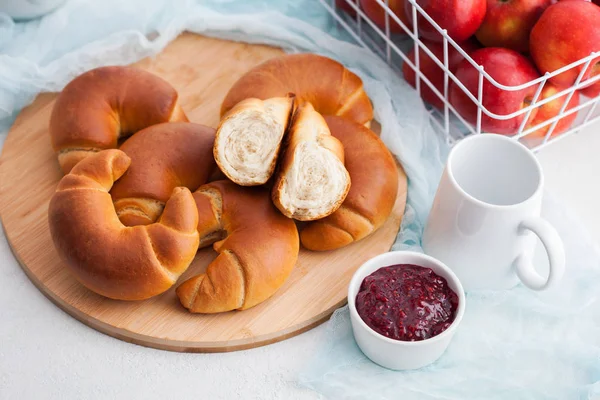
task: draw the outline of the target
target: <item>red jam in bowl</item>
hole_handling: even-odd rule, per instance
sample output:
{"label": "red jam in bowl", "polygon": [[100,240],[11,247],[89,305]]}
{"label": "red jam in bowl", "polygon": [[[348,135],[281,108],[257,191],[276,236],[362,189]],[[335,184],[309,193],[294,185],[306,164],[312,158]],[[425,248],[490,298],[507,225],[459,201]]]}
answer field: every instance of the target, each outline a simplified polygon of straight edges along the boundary
{"label": "red jam in bowl", "polygon": [[432,269],[410,264],[388,266],[381,268],[366,277],[363,281],[356,299],[356,308],[363,321],[375,331],[389,338],[404,341],[418,341],[430,338],[439,334],[449,327],[455,318],[458,305],[458,296],[448,285],[446,279],[436,274]]}

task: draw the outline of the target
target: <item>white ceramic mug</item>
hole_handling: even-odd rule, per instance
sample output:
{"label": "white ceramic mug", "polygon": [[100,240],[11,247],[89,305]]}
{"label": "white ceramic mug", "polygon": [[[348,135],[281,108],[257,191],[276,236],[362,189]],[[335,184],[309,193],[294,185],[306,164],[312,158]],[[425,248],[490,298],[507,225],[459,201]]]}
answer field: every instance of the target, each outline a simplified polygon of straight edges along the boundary
{"label": "white ceramic mug", "polygon": [[[543,175],[541,167],[534,154],[526,147],[517,141],[504,136],[491,134],[478,134],[462,140],[450,152],[424,233],[422,243],[425,252],[443,262],[456,273],[466,291],[482,289],[506,289],[515,286],[520,281],[530,289],[541,290],[551,287],[563,276],[565,265],[565,256],[562,241],[554,228],[540,216],[543,187]],[[536,237],[541,240],[549,260],[549,277],[543,277],[535,271],[532,261]]]}

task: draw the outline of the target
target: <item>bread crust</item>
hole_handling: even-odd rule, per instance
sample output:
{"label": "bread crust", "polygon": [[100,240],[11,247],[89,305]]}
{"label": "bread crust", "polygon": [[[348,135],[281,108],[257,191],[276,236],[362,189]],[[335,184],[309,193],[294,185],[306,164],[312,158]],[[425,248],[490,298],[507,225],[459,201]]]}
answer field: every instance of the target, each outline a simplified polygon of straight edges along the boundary
{"label": "bread crust", "polygon": [[398,172],[395,160],[385,145],[378,136],[366,127],[345,119],[337,117],[324,117],[333,135],[343,144],[345,152],[345,165],[352,180],[352,185],[348,194],[340,208],[328,217],[320,220],[308,223],[300,233],[302,245],[307,249],[321,251],[337,249],[364,238],[380,228],[390,215],[396,200],[398,188]]}
{"label": "bread crust", "polygon": [[176,290],[182,305],[194,313],[214,313],[248,309],[271,297],[288,278],[298,258],[299,240],[297,229],[293,221],[280,214],[272,204],[267,190],[261,187],[241,187],[229,181],[217,181],[202,186],[193,194],[197,204],[199,217],[198,229],[202,246],[212,245],[219,256],[207,267],[206,273],[195,276],[182,283]]}
{"label": "bread crust", "polygon": [[215,136],[215,129],[200,124],[181,122],[159,124],[143,129],[126,140],[119,148],[131,158],[131,164],[126,174],[112,186],[111,195],[121,222],[127,226],[145,225],[155,222],[175,187],[182,186],[194,191],[208,180],[216,168],[212,153]]}
{"label": "bread crust", "polygon": [[[297,110],[288,133],[282,159],[278,169],[272,190],[272,199],[275,205],[285,216],[301,221],[310,221],[326,217],[339,208],[351,187],[351,178],[344,166],[344,149],[339,140],[332,136],[323,117],[316,111],[310,103],[302,103]],[[307,162],[302,162],[302,157],[309,157],[309,153],[318,153],[319,157],[309,158]],[[323,191],[330,188],[331,192],[325,195]]]}
{"label": "bread crust", "polygon": [[[214,158],[220,170],[231,180],[241,186],[255,186],[264,184],[271,178],[278,159],[281,143],[288,128],[294,112],[295,97],[292,93],[286,96],[262,100],[255,98],[244,99],[230,110],[221,121],[217,129],[213,152]],[[262,157],[270,157],[270,160],[265,160],[261,166],[252,166],[248,164],[262,161]],[[235,164],[231,161],[231,157],[237,157]],[[234,128],[238,129],[233,133]]]}
{"label": "bread crust", "polygon": [[48,214],[49,227],[55,248],[68,269],[78,281],[89,289],[103,296],[120,300],[142,300],[159,294],[170,288],[191,263],[197,251],[199,240],[197,229],[198,218],[196,206],[191,193],[187,188],[175,188],[165,206],[164,211],[156,223],[144,226],[126,227],[119,221],[108,192],[114,181],[125,173],[130,164],[130,158],[120,150],[112,149],[96,153],[76,165],[71,172],[62,178],[50,202]]}
{"label": "bread crust", "polygon": [[317,111],[323,115],[335,115],[350,119],[361,124],[368,124],[373,118],[373,111],[371,103],[363,87],[362,80],[338,62],[329,58],[314,54],[293,54],[278,57],[265,61],[244,74],[230,89],[221,106],[221,116],[223,116],[238,103],[247,98],[258,98],[263,100],[274,97],[281,97],[293,92],[299,102],[307,101],[311,103]]}
{"label": "bread crust", "polygon": [[149,72],[134,67],[118,66],[107,66],[93,69],[78,76],[65,86],[54,104],[49,124],[49,131],[53,149],[57,154],[62,171],[67,174],[79,161],[90,155],[103,149],[116,148],[119,139],[130,135],[146,127],[168,121],[188,121],[179,104],[177,92],[168,82]]}

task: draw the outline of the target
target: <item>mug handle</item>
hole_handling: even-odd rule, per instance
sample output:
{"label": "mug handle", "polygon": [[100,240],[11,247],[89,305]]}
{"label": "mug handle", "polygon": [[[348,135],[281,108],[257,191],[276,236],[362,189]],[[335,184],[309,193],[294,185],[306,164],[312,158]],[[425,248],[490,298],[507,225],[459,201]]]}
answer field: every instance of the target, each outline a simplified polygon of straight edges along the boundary
{"label": "mug handle", "polygon": [[530,231],[537,235],[544,247],[549,260],[549,273],[548,278],[544,278],[536,272],[529,256],[523,255],[518,256],[515,262],[516,273],[524,285],[531,289],[541,291],[549,288],[558,282],[564,274],[565,266],[565,253],[563,244],[561,239],[554,227],[545,220],[539,217],[528,217],[521,222],[519,226],[519,233],[521,234]]}

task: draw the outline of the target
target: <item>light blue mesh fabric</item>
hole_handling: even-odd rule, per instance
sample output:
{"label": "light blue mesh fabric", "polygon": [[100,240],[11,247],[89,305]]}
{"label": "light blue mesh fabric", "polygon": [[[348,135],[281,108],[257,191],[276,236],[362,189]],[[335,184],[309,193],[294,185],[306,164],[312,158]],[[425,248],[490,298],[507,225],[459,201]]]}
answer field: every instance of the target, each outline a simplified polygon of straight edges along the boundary
{"label": "light blue mesh fabric", "polygon": [[[337,310],[328,323],[325,343],[301,376],[301,382],[333,399],[408,399],[445,400],[484,399],[488,400],[545,399],[565,400],[570,399],[600,399],[600,304],[598,287],[600,280],[600,254],[596,245],[585,233],[584,226],[556,199],[546,193],[541,214],[554,225],[564,240],[567,258],[567,272],[559,287],[550,291],[538,293],[520,286],[508,291],[471,293],[467,294],[467,304],[464,318],[446,353],[434,364],[416,371],[396,372],[376,366],[361,353],[353,338],[347,307]],[[534,261],[540,271],[548,268],[543,250],[538,247]]]}

